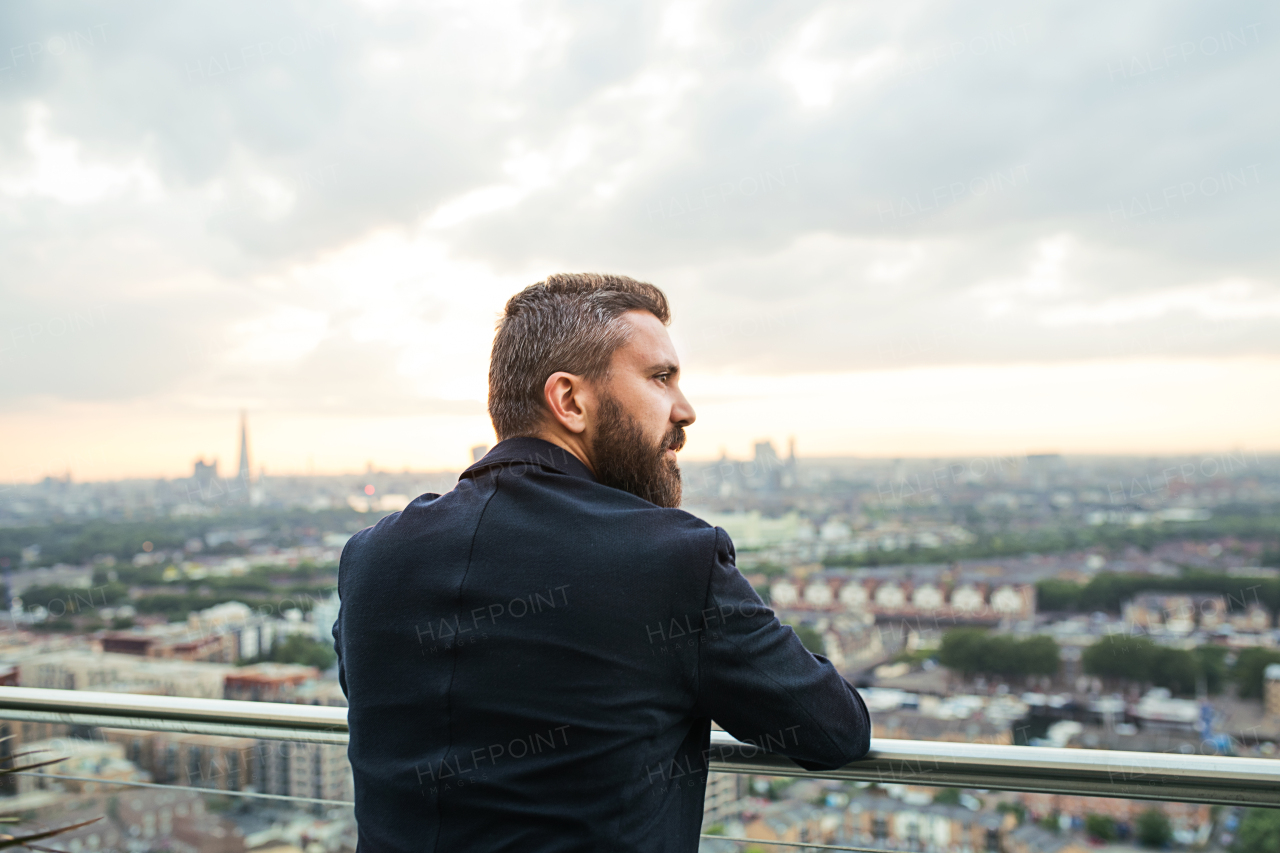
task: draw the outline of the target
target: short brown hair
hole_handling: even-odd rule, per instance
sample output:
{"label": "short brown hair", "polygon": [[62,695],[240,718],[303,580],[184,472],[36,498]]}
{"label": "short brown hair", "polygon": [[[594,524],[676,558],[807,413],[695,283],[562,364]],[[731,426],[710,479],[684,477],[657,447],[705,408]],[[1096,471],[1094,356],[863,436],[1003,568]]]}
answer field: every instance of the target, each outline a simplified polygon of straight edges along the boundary
{"label": "short brown hair", "polygon": [[646,310],[666,325],[671,320],[667,298],[657,286],[620,275],[589,273],[572,274],[560,273],[524,289],[509,300],[498,323],[490,360],[488,409],[498,440],[536,434],[545,412],[544,387],[548,377],[559,370],[593,379],[606,375],[614,352],[630,338],[630,328],[618,318],[629,310]]}

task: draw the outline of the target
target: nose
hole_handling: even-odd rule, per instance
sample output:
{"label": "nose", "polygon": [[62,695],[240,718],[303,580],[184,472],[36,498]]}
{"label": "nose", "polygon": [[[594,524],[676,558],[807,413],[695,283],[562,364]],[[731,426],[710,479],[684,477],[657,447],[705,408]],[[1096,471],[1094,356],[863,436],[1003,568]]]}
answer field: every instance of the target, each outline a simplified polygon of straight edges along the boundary
{"label": "nose", "polygon": [[692,406],[682,392],[678,392],[678,397],[672,410],[671,418],[672,422],[682,427],[687,427],[694,423],[696,419],[696,414]]}

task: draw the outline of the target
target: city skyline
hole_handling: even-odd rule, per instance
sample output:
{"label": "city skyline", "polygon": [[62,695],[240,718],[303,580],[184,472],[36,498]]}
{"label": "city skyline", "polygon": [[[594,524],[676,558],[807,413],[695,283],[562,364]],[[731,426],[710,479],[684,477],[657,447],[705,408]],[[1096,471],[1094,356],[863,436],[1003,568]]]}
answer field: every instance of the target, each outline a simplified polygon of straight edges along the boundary
{"label": "city skyline", "polygon": [[[234,437],[221,443],[210,443],[205,450],[190,454],[171,470],[113,473],[95,477],[92,465],[76,468],[85,458],[62,458],[60,467],[53,467],[30,479],[0,479],[9,486],[32,484],[48,479],[76,482],[103,482],[137,480],[173,480],[214,478],[252,480],[262,475],[281,477],[316,476],[357,476],[369,471],[381,473],[437,473],[463,470],[494,444],[492,431],[486,440],[467,446],[456,461],[446,458],[443,465],[418,465],[367,458],[344,468],[324,468],[316,464],[315,457],[308,457],[303,466],[291,468],[262,461],[255,449],[253,466],[249,465],[249,447],[258,445],[247,410],[241,409],[234,416]],[[720,459],[747,460],[758,457],[761,444],[771,445],[778,459],[785,459],[789,452],[809,461],[860,460],[869,463],[900,461],[908,463],[935,460],[1009,460],[1012,465],[1036,456],[1114,459],[1201,457],[1211,459],[1230,454],[1243,454],[1255,458],[1277,452],[1265,444],[1235,444],[1228,447],[1171,448],[1158,452],[1093,451],[1088,449],[1067,452],[1050,445],[1013,449],[975,447],[948,453],[858,453],[824,452],[821,447],[801,453],[796,433],[770,435],[754,434],[750,440],[729,445],[720,444],[713,453],[691,455],[687,449],[680,454],[681,463],[699,469]],[[711,446],[705,441],[699,447]]]}
{"label": "city skyline", "polygon": [[[780,447],[794,434],[804,455],[822,457],[929,458],[1050,452],[1078,455],[1164,455],[1212,453],[1241,448],[1264,454],[1280,450],[1280,401],[1258,389],[1280,386],[1280,360],[1238,359],[1225,362],[1142,363],[999,368],[924,368],[827,376],[684,378],[698,416],[681,459],[692,461],[747,455],[755,441],[770,439]],[[135,415],[126,410],[106,412],[83,408],[51,422],[40,416],[0,415],[15,446],[0,462],[0,482],[31,482],[67,472],[92,480],[188,476],[195,458],[216,457],[228,472],[238,459],[238,438],[228,427],[242,410]],[[385,418],[329,415],[318,417],[276,410],[248,411],[255,422],[255,465],[280,473],[356,473],[370,464],[386,470],[460,470],[469,464],[471,446],[496,442],[481,400],[474,403],[476,414]],[[860,419],[853,400],[880,401],[872,416]],[[792,405],[807,401],[817,417],[797,421]],[[1203,404],[1202,397],[1237,400],[1233,409]],[[763,395],[786,384],[790,391],[772,399]],[[86,417],[97,425],[91,434],[81,432]]]}

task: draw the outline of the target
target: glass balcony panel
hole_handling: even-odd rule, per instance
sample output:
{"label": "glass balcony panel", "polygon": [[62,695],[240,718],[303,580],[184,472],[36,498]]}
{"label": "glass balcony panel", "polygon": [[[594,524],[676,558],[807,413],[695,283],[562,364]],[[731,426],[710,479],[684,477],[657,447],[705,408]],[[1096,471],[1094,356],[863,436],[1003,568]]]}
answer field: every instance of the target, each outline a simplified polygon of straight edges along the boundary
{"label": "glass balcony panel", "polygon": [[[1178,846],[1201,847],[1211,842],[1229,850],[1243,822],[1264,823],[1273,814],[1270,810],[1214,807],[1201,803],[1155,802],[1129,799],[900,785],[876,785],[788,777],[713,773],[709,783],[701,849],[705,853],[732,853],[739,850],[790,851],[833,849],[946,853],[1083,853],[1107,842],[1139,847],[1167,842]],[[712,792],[734,792],[738,800]]]}
{"label": "glass balcony panel", "polygon": [[236,853],[265,849],[327,853],[354,850],[356,841],[350,770],[342,745],[126,728],[73,726],[64,724],[6,720],[0,723],[0,735],[11,735],[3,764],[10,768],[54,762],[0,777],[0,816],[18,820],[5,830],[16,837],[83,824],[37,844],[69,853],[100,851],[186,850],[201,853]]}
{"label": "glass balcony panel", "polygon": [[[1254,807],[1280,794],[1280,763],[1260,758],[877,739],[870,758],[829,773],[804,773],[782,758],[715,732],[708,757],[702,850],[720,853],[754,850],[877,850],[922,853],[1082,853],[1102,842],[1229,847],[1239,841],[1244,853],[1276,841],[1275,811]],[[0,687],[0,765],[11,772],[0,777],[0,816],[16,818],[15,836],[74,827],[43,843],[58,851],[181,849],[214,853],[269,850],[326,853],[355,850],[356,831],[341,709],[283,704]],[[1204,796],[1170,799],[1173,791],[1200,790]],[[1002,785],[979,786],[968,777],[998,780]],[[1114,796],[1139,791],[1141,799]]]}

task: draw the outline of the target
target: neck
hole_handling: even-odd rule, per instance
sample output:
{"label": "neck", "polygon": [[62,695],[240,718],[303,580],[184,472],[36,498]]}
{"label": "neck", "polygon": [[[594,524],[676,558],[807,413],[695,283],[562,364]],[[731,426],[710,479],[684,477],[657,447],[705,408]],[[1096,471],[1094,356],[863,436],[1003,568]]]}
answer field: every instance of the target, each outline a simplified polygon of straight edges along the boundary
{"label": "neck", "polygon": [[582,435],[543,428],[535,432],[532,436],[549,442],[558,446],[575,456],[594,474],[596,473],[588,452],[586,441]]}

